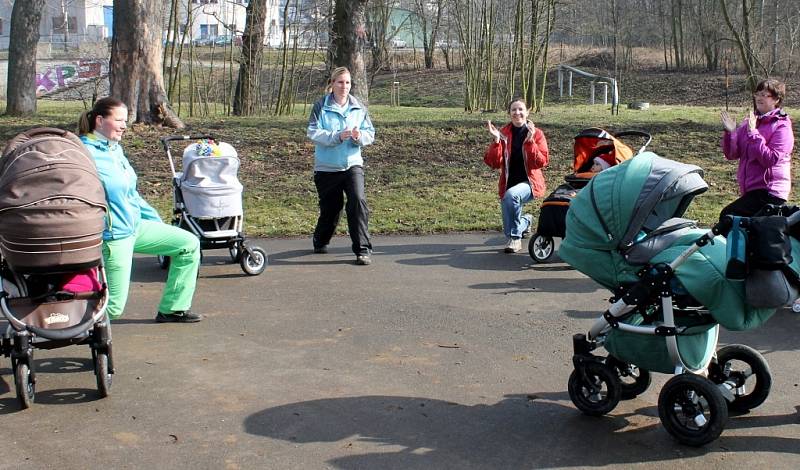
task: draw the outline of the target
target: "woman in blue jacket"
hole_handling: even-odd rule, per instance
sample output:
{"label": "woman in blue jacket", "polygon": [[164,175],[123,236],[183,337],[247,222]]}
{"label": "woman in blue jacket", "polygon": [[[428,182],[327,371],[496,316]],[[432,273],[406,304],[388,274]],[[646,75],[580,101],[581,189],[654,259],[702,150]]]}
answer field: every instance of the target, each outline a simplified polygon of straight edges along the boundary
{"label": "woman in blue jacket", "polygon": [[[343,206],[346,212],[352,247],[358,265],[370,265],[372,248],[368,231],[369,210],[365,196],[363,162],[361,148],[373,142],[375,131],[368,114],[367,108],[357,99],[349,94],[351,87],[351,75],[347,67],[338,67],[332,71],[326,95],[314,105],[308,124],[307,135],[315,144],[314,181],[318,192],[320,212],[312,240],[314,253],[326,253],[328,245],[336,229]],[[344,204],[345,195],[348,201]]]}
{"label": "woman in blue jacket", "polygon": [[82,114],[78,124],[78,132],[82,141],[92,155],[105,191],[109,209],[106,218],[102,249],[109,293],[107,312],[110,319],[114,320],[122,316],[128,296],[132,263],[134,252],[171,257],[167,281],[155,319],[158,322],[171,322],[190,323],[202,320],[203,316],[190,311],[200,259],[198,238],[189,232],[162,222],[157,212],[141,197],[136,188],[137,176],[123,153],[120,141],[127,127],[128,112],[125,104],[115,98],[107,97],[96,101],[92,109]]}

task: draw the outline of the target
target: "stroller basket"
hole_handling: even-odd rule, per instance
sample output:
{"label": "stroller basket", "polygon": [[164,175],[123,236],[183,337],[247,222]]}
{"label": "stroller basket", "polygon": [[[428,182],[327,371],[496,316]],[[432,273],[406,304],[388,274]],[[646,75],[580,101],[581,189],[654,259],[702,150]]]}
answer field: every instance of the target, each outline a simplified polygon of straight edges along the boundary
{"label": "stroller basket", "polygon": [[84,293],[59,293],[53,296],[53,300],[44,301],[32,298],[13,298],[0,300],[0,307],[13,328],[18,331],[29,331],[40,337],[52,340],[65,340],[77,337],[87,332],[94,323],[101,320],[105,309],[105,296],[103,292],[88,292]]}

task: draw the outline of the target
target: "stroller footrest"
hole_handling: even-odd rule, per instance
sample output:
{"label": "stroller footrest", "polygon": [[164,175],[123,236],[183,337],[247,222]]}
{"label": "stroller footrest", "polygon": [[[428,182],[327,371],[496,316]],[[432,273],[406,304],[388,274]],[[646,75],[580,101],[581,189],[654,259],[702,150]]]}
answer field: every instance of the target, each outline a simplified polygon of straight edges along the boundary
{"label": "stroller footrest", "polygon": [[218,231],[203,231],[202,235],[206,238],[215,239],[231,238],[239,236],[239,232],[235,230],[220,230]]}

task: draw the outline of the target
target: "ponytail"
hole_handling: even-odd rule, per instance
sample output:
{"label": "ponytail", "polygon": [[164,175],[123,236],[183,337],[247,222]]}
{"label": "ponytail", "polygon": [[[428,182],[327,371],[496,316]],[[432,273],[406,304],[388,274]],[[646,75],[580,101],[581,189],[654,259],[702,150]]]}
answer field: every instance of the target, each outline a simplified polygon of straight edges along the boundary
{"label": "ponytail", "polygon": [[77,130],[78,135],[86,135],[94,131],[95,123],[95,116],[92,110],[88,110],[81,114],[78,121]]}

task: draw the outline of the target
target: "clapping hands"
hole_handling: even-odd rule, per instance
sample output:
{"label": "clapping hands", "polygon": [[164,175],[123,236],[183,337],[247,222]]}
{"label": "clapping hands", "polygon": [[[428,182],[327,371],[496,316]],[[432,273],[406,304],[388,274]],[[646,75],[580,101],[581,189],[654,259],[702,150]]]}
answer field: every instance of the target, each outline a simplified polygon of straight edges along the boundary
{"label": "clapping hands", "polygon": [[[720,114],[722,124],[725,131],[730,132],[734,132],[736,128],[736,122],[730,115],[727,111],[722,111]],[[747,124],[750,131],[755,131],[757,124],[757,118],[754,112],[751,110],[747,116]]]}
{"label": "clapping hands", "polygon": [[359,128],[355,127],[351,129],[346,129],[339,134],[341,142],[343,142],[348,139],[352,139],[356,141],[360,140],[360,133]]}

